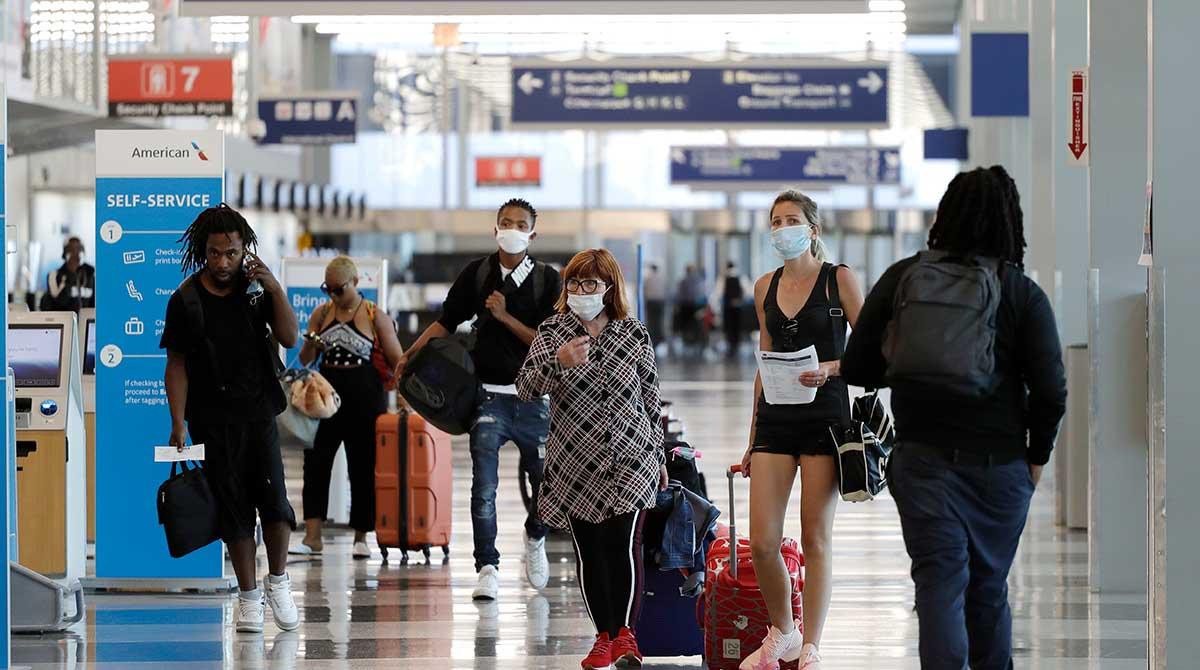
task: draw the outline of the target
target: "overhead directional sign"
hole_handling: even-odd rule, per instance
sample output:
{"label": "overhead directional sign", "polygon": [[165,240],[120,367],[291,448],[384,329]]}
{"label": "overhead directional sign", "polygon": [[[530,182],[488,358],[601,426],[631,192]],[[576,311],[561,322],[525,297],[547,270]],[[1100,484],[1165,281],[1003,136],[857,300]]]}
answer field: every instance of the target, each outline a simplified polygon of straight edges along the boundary
{"label": "overhead directional sign", "polygon": [[707,0],[260,0],[248,1],[218,0],[179,0],[180,14],[187,16],[240,15],[263,16],[281,16],[301,14],[335,15],[368,15],[397,14],[430,15],[461,15],[632,14],[657,14],[688,13],[692,14],[817,13],[868,12],[867,0]]}
{"label": "overhead directional sign", "polygon": [[783,184],[826,185],[865,185],[869,184],[892,185],[900,183],[900,150],[896,148],[842,147],[673,147],[671,151],[671,183],[701,186],[733,186],[762,185],[772,187]]}
{"label": "overhead directional sign", "polygon": [[677,60],[555,63],[547,61],[513,63],[511,121],[517,125],[545,127],[590,127],[613,128],[676,127],[791,127],[805,126],[850,128],[885,127],[888,123],[888,65],[834,63],[808,64],[695,64]]}
{"label": "overhead directional sign", "polygon": [[262,144],[324,145],[342,143],[354,143],[356,139],[358,92],[320,92],[277,96],[261,96],[258,105],[259,119],[263,122],[262,135],[256,140]]}

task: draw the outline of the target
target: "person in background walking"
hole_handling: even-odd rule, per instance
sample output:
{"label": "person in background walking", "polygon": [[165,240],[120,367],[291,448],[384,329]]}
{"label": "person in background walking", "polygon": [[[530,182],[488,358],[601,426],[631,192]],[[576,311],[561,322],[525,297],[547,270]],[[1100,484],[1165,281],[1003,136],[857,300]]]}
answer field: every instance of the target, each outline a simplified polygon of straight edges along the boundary
{"label": "person in background walking", "polygon": [[[978,344],[995,358],[989,391],[974,397],[935,383],[892,383],[892,402],[899,439],[890,464],[889,482],[898,509],[916,588],[921,665],[925,670],[1004,670],[1013,668],[1011,613],[1007,597],[1007,579],[1027,517],[1030,501],[1053,447],[1065,409],[1066,385],[1061,347],[1054,314],[1046,294],[1022,272],[1025,243],[1019,195],[1011,177],[1000,166],[961,173],[951,183],[940,204],[928,240],[929,249],[950,255],[937,263],[995,262],[1000,292],[994,318],[994,341]],[[906,273],[927,257],[903,259],[886,271],[867,298],[841,366],[848,383],[876,388],[885,385],[889,362],[884,355],[885,332],[896,323],[895,300]],[[932,322],[916,335],[938,326]],[[961,368],[962,360],[948,362]]]}
{"label": "person in background walking", "polygon": [[665,341],[666,295],[666,283],[659,266],[655,263],[651,263],[647,267],[643,283],[643,294],[646,310],[646,323],[652,342],[657,346]]}
{"label": "person in background walking", "polygon": [[710,303],[719,307],[721,315],[721,321],[727,344],[727,354],[731,359],[739,356],[741,343],[744,338],[744,310],[747,305],[747,298],[753,291],[747,278],[739,272],[735,263],[731,261],[727,263],[725,275],[717,285],[715,293]]}
{"label": "person in background walking", "polygon": [[[761,376],[755,376],[755,403],[749,445],[743,458],[743,473],[751,478],[750,513],[750,539],[753,563],[772,623],[762,646],[743,661],[741,670],[764,670],[777,668],[779,661],[799,661],[799,670],[820,670],[819,647],[830,604],[832,585],[832,531],[838,495],[835,460],[837,451],[830,428],[849,424],[849,400],[846,382],[840,377],[841,354],[846,344],[846,326],[854,327],[864,298],[851,269],[826,262],[817,206],[810,198],[793,190],[778,195],[770,212],[772,243],[785,265],[757,280],[754,296],[760,328],[761,351],[795,352],[814,345],[820,362],[819,369],[801,374],[798,383],[817,389],[815,401],[801,405],[773,405],[764,399]],[[801,543],[806,565],[803,598],[803,632],[792,618],[791,581],[781,554],[784,520],[798,468],[801,481]]]}
{"label": "person in background walking", "polygon": [[686,351],[690,349],[695,350],[698,346],[703,352],[703,327],[700,311],[706,306],[706,294],[703,277],[695,265],[687,265],[684,276],[680,280],[675,297],[676,301],[674,330],[681,336]]}
{"label": "person in background walking", "polygon": [[375,527],[375,427],[377,418],[387,411],[387,396],[383,377],[375,362],[376,351],[381,351],[387,363],[385,370],[390,372],[400,362],[402,351],[392,319],[358,291],[359,271],[353,260],[344,256],[333,259],[327,266],[322,290],[330,299],[313,311],[300,355],[301,362],[307,366],[320,358],[320,370],[343,401],[337,414],[320,422],[312,449],[305,451],[303,500],[306,531],[303,541],[292,553],[317,556],[323,552],[322,527],[328,513],[329,491],[333,462],[339,448],[344,444],[350,477],[352,507],[349,523],[355,532],[352,556],[356,559],[370,558],[371,553],[365,537]]}
{"label": "person in background walking", "polygon": [[400,372],[430,339],[451,334],[463,323],[477,316],[477,343],[471,355],[484,391],[478,419],[471,430],[472,489],[471,508],[477,577],[473,600],[490,601],[499,597],[499,552],[496,545],[497,529],[496,491],[499,484],[499,456],[501,447],[511,439],[520,451],[520,467],[528,473],[533,489],[533,501],[525,523],[525,572],[530,585],[539,590],[548,584],[550,565],[545,549],[546,528],[537,515],[537,500],[550,417],[548,402],[543,398],[519,399],[515,382],[517,373],[526,357],[537,326],[554,313],[561,288],[560,274],[552,267],[536,260],[527,251],[536,237],[537,212],[529,202],[515,198],[500,206],[493,229],[499,252],[467,264],[453,285],[444,303],[441,319],[430,326],[402,357]]}
{"label": "person in background walking", "polygon": [[592,652],[582,661],[583,670],[640,667],[642,658],[631,628],[637,620],[644,583],[641,533],[646,511],[655,506],[657,492],[668,486],[659,416],[661,409],[654,349],[645,325],[630,316],[624,280],[617,260],[605,249],[592,249],[578,253],[563,270],[564,290],[557,303],[559,313],[541,324],[518,378],[518,390],[526,401],[549,394],[552,401],[552,417],[540,506],[542,516],[550,526],[571,529],[577,561],[577,573],[583,597],[597,633]]}

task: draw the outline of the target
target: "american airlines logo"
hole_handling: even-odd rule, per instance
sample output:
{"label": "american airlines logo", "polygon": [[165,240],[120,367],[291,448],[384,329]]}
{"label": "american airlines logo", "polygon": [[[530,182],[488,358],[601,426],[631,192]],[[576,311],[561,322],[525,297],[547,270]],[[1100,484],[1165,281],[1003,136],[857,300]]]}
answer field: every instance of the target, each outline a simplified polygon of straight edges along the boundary
{"label": "american airlines logo", "polygon": [[173,148],[169,147],[159,148],[147,148],[133,147],[131,154],[131,158],[167,159],[184,159],[191,158],[194,150],[199,160],[204,161],[210,160],[196,142],[191,141],[191,149],[185,148]]}

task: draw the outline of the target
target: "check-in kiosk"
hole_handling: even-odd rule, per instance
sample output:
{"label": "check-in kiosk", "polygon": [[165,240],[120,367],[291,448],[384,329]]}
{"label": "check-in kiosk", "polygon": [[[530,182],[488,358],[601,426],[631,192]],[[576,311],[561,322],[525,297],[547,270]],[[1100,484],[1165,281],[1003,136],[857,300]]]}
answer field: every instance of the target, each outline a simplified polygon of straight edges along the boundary
{"label": "check-in kiosk", "polygon": [[18,562],[41,575],[69,584],[83,576],[85,568],[87,501],[86,454],[80,357],[74,313],[41,312],[11,315],[8,334],[8,353],[15,380],[15,394],[17,441]]}
{"label": "check-in kiosk", "polygon": [[86,466],[87,544],[92,545],[95,541],[95,471],[96,453],[95,449],[96,401],[96,314],[94,309],[84,309],[79,312],[79,349],[82,359],[82,388],[86,450]]}

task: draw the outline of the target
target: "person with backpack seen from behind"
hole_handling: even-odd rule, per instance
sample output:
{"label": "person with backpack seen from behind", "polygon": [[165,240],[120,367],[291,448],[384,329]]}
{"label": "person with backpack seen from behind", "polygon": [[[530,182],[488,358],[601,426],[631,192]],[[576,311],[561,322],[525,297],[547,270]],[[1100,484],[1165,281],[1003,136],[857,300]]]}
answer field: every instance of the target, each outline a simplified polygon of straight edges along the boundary
{"label": "person with backpack seen from behind", "polygon": [[539,324],[555,313],[555,304],[562,287],[558,271],[528,255],[529,244],[536,239],[537,212],[529,202],[515,198],[499,207],[494,232],[499,248],[498,252],[468,264],[456,279],[447,296],[440,319],[429,326],[402,357],[397,376],[431,339],[448,336],[472,317],[478,317],[476,343],[471,355],[484,392],[477,420],[471,430],[472,484],[471,507],[478,584],[473,593],[474,600],[496,600],[499,588],[498,575],[500,555],[496,546],[497,529],[496,492],[499,482],[499,449],[512,440],[520,450],[520,466],[529,476],[533,491],[533,504],[526,520],[525,564],[527,580],[537,590],[549,583],[549,564],[545,549],[546,528],[536,513],[549,421],[549,402],[543,398],[519,399],[515,382]]}
{"label": "person with backpack seen from behind", "polygon": [[848,346],[841,370],[849,383],[871,387],[890,386],[898,440],[891,462],[889,478],[910,559],[919,620],[921,666],[928,670],[1003,670],[1013,667],[1011,615],[1006,581],[1026,522],[1030,501],[1053,448],[1067,400],[1062,352],[1053,310],[1043,290],[1023,273],[1023,219],[1016,185],[1002,166],[962,172],[952,181],[939,206],[926,251],[891,266],[870,293]]}
{"label": "person with backpack seen from behind", "polygon": [[383,369],[388,376],[401,359],[402,351],[392,319],[359,292],[359,270],[352,259],[343,256],[334,259],[328,264],[321,289],[330,299],[313,311],[300,355],[301,362],[307,366],[320,358],[320,371],[341,398],[343,404],[333,417],[321,421],[311,449],[305,451],[303,500],[306,532],[302,543],[293,553],[318,556],[323,550],[322,527],[328,511],[329,489],[334,459],[340,446],[345,445],[351,488],[350,525],[355,532],[352,555],[355,559],[369,558],[371,554],[365,535],[375,527],[375,499],[376,419],[387,410],[387,389],[377,361],[384,363]]}
{"label": "person with backpack seen from behind", "polygon": [[638,618],[643,589],[642,532],[646,511],[654,508],[658,491],[667,489],[667,473],[662,445],[661,407],[654,347],[646,327],[631,314],[620,265],[608,250],[592,249],[578,253],[563,270],[564,290],[557,303],[558,314],[542,323],[517,380],[521,398],[532,400],[550,394],[553,418],[539,508],[547,524],[572,531],[577,561],[577,575],[587,610],[597,631],[593,649],[582,663],[583,670],[640,667],[642,659],[632,629]]}
{"label": "person with backpack seen from behind", "polygon": [[[832,578],[832,529],[838,496],[836,476],[836,446],[830,429],[850,422],[847,384],[840,376],[840,358],[845,346],[847,325],[853,328],[864,298],[851,269],[829,263],[823,242],[817,205],[810,197],[789,189],[777,197],[770,211],[772,244],[784,263],[779,269],[760,278],[754,288],[762,351],[795,352],[814,345],[820,362],[819,369],[801,374],[797,382],[817,390],[814,402],[802,405],[772,405],[765,400],[761,377],[756,374],[750,440],[742,462],[744,476],[750,477],[750,542],[754,567],[772,623],[762,646],[743,661],[742,670],[760,670],[777,667],[779,661],[799,661],[800,670],[820,670],[819,646],[831,598]],[[803,597],[804,622],[793,621],[791,582],[781,551],[784,522],[798,468],[801,482],[801,546],[806,564]]]}
{"label": "person with backpack seen from behind", "polygon": [[294,512],[289,502],[275,419],[287,406],[276,374],[281,367],[277,347],[293,348],[298,342],[298,324],[280,282],[254,253],[258,240],[241,214],[223,204],[203,211],[182,235],[182,271],[191,273],[169,300],[160,347],[167,350],[165,385],[172,422],[169,444],[182,451],[190,433],[193,444],[205,444],[204,473],[221,511],[221,531],[240,587],[236,624],[238,632],[263,632],[265,603],[256,578],[256,515],[261,520],[269,570],[264,591],[278,627],[288,632],[300,626],[286,565],[289,537],[296,524]]}
{"label": "person with backpack seen from behind", "polygon": [[727,263],[724,276],[717,286],[710,304],[715,305],[720,311],[722,324],[727,344],[727,357],[736,359],[740,352],[740,347],[744,337],[743,312],[747,302],[746,298],[752,291],[748,279],[739,272],[736,264],[731,261]]}

